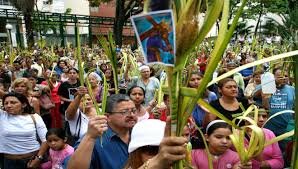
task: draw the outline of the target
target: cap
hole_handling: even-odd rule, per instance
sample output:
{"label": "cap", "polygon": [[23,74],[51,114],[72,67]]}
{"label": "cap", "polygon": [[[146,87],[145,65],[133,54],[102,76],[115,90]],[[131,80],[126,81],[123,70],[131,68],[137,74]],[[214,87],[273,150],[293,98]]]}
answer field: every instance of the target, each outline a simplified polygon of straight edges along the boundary
{"label": "cap", "polygon": [[153,146],[159,146],[164,136],[164,132],[166,124],[165,122],[155,119],[147,119],[149,120],[144,120],[137,123],[136,124],[133,128],[131,134],[131,140],[129,144],[128,151],[130,153],[141,147],[150,145]]}

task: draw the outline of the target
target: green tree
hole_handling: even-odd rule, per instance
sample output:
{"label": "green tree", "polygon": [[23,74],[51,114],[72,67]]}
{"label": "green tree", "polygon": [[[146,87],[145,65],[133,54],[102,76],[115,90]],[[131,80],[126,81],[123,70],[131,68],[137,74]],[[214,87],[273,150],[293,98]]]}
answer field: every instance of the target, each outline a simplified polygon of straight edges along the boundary
{"label": "green tree", "polygon": [[27,44],[30,49],[33,46],[34,42],[33,27],[32,14],[34,10],[35,0],[10,0],[11,3],[17,10],[22,11],[24,17],[26,32]]}
{"label": "green tree", "polygon": [[281,22],[278,21],[272,18],[268,18],[268,20],[264,26],[263,25],[264,31],[270,31],[274,32],[275,35],[277,35],[281,36],[284,41],[288,41],[292,46],[292,49],[298,49],[298,4],[297,7],[292,9],[289,9],[288,13],[282,14],[279,15],[281,19]]}
{"label": "green tree", "polygon": [[[283,14],[287,13],[288,9],[288,0],[287,0],[251,0],[247,2],[246,7],[241,17],[245,20],[249,19],[253,19],[257,21],[256,26],[254,32],[255,36],[257,34],[258,30],[260,27],[261,22],[261,18],[267,13]],[[236,1],[231,1],[231,10],[230,19],[232,19],[235,14],[235,9],[237,9],[237,5],[239,5],[240,1],[241,0],[234,0]]]}

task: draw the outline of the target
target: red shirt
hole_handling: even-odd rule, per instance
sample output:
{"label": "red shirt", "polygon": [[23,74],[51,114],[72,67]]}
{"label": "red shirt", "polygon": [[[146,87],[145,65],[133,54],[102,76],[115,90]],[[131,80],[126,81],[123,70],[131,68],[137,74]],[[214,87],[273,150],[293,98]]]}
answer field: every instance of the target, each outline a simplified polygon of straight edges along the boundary
{"label": "red shirt", "polygon": [[[60,103],[61,102],[60,98],[58,94],[58,90],[61,83],[59,81],[58,84],[55,86],[54,87],[51,91],[51,98],[54,103]],[[44,81],[40,84],[44,85],[48,85],[47,81]],[[54,83],[53,85],[55,85]]]}

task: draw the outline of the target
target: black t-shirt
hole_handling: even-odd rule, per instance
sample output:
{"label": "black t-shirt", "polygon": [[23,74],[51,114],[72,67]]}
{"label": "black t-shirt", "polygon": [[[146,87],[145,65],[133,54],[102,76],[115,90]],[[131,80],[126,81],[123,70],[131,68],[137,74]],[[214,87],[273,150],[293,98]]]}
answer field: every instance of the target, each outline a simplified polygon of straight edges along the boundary
{"label": "black t-shirt", "polygon": [[[58,91],[58,95],[68,99],[74,100],[75,94],[77,92],[77,88],[81,85],[80,84],[78,80],[77,83],[73,84],[70,84],[67,80],[66,82],[63,82],[59,87]],[[70,102],[64,102],[61,106],[61,113],[65,113],[64,112],[67,108],[69,106]]]}
{"label": "black t-shirt", "polygon": [[[211,102],[210,101],[210,105],[214,108],[220,113],[230,120],[233,120],[233,118],[236,118],[232,116],[235,115],[242,113],[243,111],[239,105],[239,108],[237,110],[233,111],[226,110],[220,103],[218,98],[217,100],[215,100]],[[250,106],[247,99],[245,98],[239,98],[241,99],[237,99],[239,103],[242,103],[243,107],[246,109]]]}

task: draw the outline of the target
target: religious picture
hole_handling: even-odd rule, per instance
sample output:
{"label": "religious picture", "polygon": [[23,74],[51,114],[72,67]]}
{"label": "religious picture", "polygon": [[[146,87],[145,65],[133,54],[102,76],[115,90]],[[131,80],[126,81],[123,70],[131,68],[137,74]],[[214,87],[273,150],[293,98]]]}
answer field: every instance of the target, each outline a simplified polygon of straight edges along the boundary
{"label": "religious picture", "polygon": [[149,64],[155,63],[159,63],[164,64],[170,66],[174,66],[175,60],[175,29],[173,17],[173,14],[171,10],[165,10],[161,11],[157,11],[139,15],[133,16],[131,18],[134,29],[143,54],[145,57],[145,62]]}

